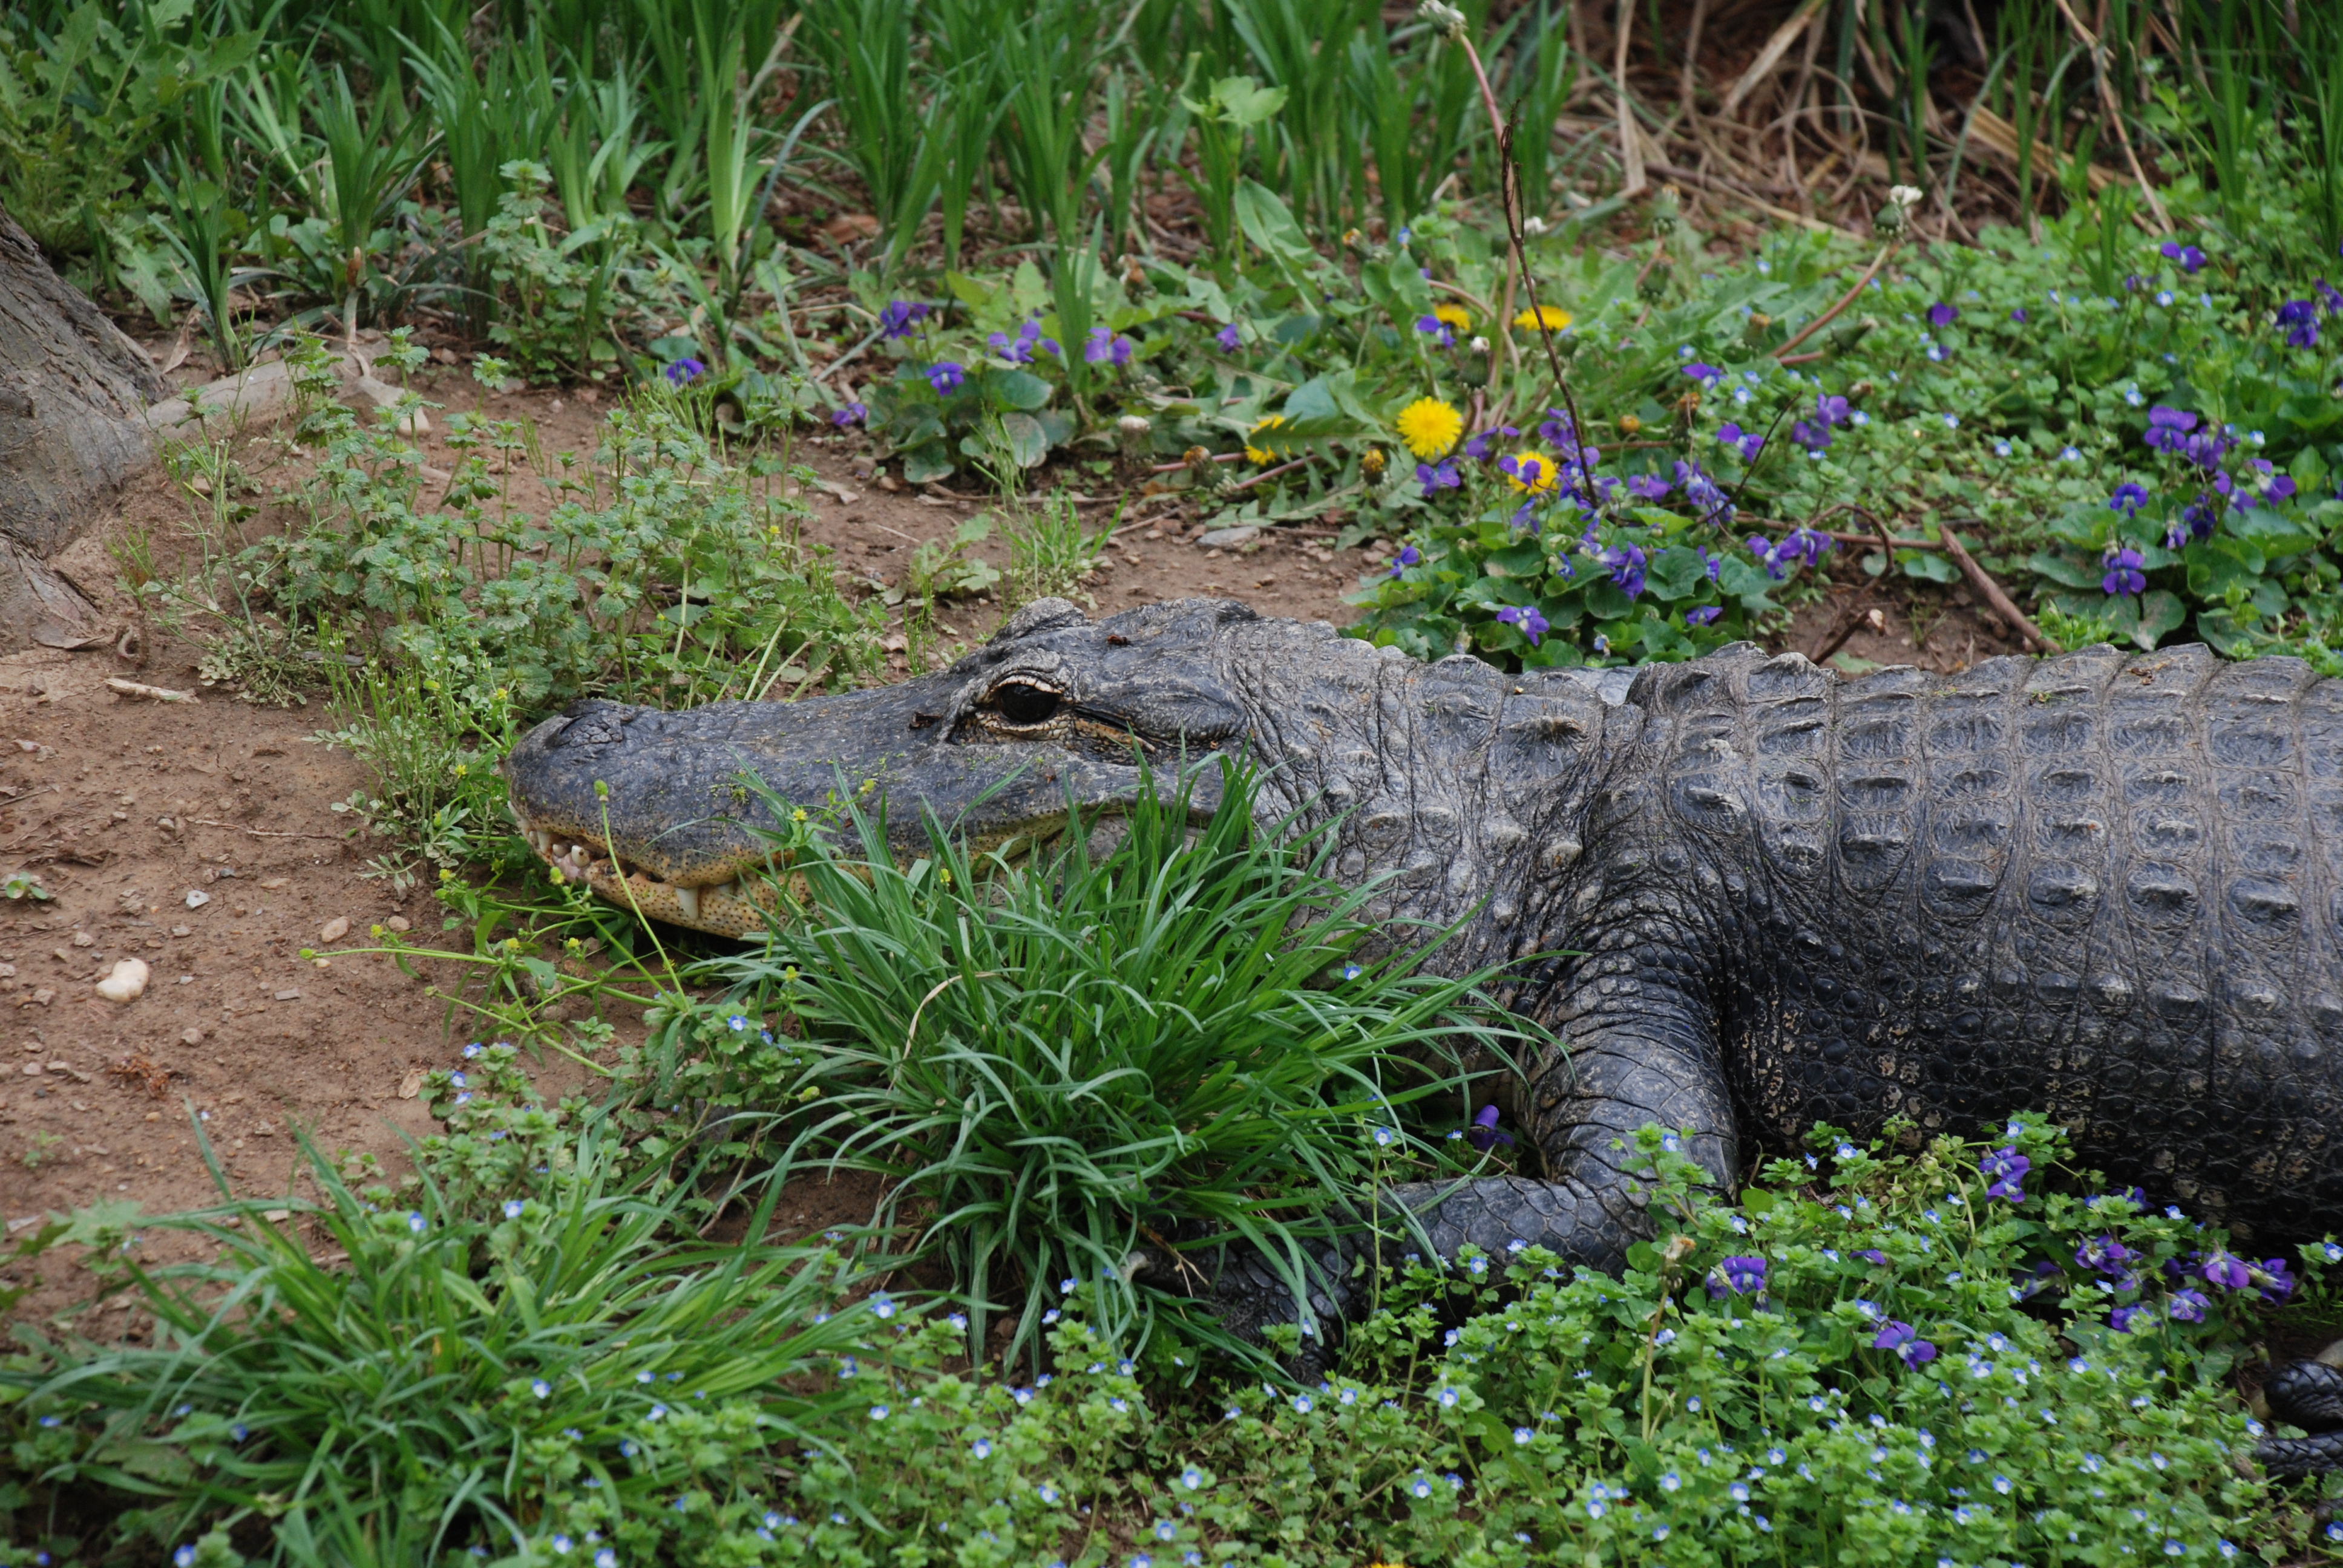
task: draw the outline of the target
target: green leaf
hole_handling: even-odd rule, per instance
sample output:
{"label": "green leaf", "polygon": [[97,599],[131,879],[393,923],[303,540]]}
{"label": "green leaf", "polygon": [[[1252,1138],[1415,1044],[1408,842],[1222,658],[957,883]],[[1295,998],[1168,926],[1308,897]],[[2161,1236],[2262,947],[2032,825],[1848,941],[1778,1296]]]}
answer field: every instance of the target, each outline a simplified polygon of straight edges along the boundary
{"label": "green leaf", "polygon": [[1281,111],[1289,95],[1285,86],[1262,87],[1251,75],[1217,79],[1212,87],[1212,99],[1230,126],[1239,129],[1247,129],[1263,124]]}
{"label": "green leaf", "polygon": [[1707,585],[1706,568],[1697,548],[1680,545],[1655,555],[1649,563],[1646,578],[1648,589],[1658,598],[1669,603],[1703,594]]}
{"label": "green leaf", "polygon": [[1254,181],[1248,178],[1241,183],[1235,194],[1234,205],[1239,223],[1248,239],[1283,268],[1296,273],[1312,268],[1320,259],[1281,196]]}
{"label": "green leaf", "polygon": [[1946,555],[1940,552],[1907,550],[1897,552],[1897,558],[1901,569],[1906,576],[1926,581],[1947,583],[1956,580],[1961,574]]}
{"label": "green leaf", "polygon": [[2145,595],[2139,607],[2138,624],[2130,635],[2141,648],[2152,649],[2164,636],[2179,628],[2187,618],[2186,608],[2177,596],[2167,590],[2157,589]]}
{"label": "green leaf", "polygon": [[2036,551],[2027,563],[2028,569],[2039,576],[2066,586],[2079,588],[2098,587],[2104,573],[2103,568],[2079,558],[2071,551],[2045,549]]}
{"label": "green leaf", "polygon": [[1031,413],[1012,412],[1002,416],[1001,421],[1002,432],[1007,437],[1013,459],[1021,469],[1038,467],[1048,457],[1051,443],[1041,424]]}
{"label": "green leaf", "polygon": [[950,476],[956,466],[941,440],[932,440],[904,453],[904,477],[907,483],[918,485],[939,481]]}
{"label": "green leaf", "polygon": [[1044,407],[1051,397],[1052,389],[1049,383],[1027,371],[1014,370],[989,372],[985,379],[985,395],[1001,407],[1030,412]]}

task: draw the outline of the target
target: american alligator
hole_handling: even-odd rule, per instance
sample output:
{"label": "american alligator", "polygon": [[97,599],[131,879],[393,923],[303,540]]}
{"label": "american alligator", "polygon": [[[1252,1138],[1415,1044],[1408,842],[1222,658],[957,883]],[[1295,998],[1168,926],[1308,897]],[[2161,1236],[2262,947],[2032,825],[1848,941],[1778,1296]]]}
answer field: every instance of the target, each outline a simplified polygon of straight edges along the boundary
{"label": "american alligator", "polygon": [[[1107,814],[1141,788],[1134,747],[1159,759],[1244,750],[1268,765],[1263,808],[1339,820],[1335,868],[1348,880],[1383,875],[1381,910],[1463,927],[1436,961],[1461,970],[1519,960],[1506,1000],[1570,1040],[1570,1051],[1495,1079],[1494,1097],[1541,1156],[1544,1176],[1395,1191],[1443,1251],[1523,1240],[1614,1270],[1645,1225],[1614,1146],[1649,1122],[1695,1131],[1687,1151],[1722,1184],[1759,1144],[1783,1148],[1817,1120],[1869,1131],[1896,1117],[1964,1133],[2026,1108],[2063,1122],[2085,1161],[2267,1242],[2321,1231],[2343,1218],[2343,687],[2288,658],[2227,665],[2200,647],[1988,660],[1955,676],[1892,668],[1857,679],[1745,645],[1641,672],[1502,671],[1465,656],[1425,665],[1313,624],[1263,618],[1232,600],[1183,600],[1092,621],[1063,600],[1041,600],[950,669],[891,687],[787,705],[729,704],[673,714],[590,700],[537,728],[508,759],[512,799],[542,853],[650,914],[724,934],[759,928],[750,876],[768,853],[744,769],[788,800],[819,802],[844,781],[893,802],[896,831],[918,834],[918,808],[992,841],[1058,831],[1070,800]],[[1253,1325],[1294,1309],[1258,1261],[1227,1258],[1217,1289],[1232,1317]],[[1349,1292],[1333,1279],[1312,1305],[1339,1319]]]}

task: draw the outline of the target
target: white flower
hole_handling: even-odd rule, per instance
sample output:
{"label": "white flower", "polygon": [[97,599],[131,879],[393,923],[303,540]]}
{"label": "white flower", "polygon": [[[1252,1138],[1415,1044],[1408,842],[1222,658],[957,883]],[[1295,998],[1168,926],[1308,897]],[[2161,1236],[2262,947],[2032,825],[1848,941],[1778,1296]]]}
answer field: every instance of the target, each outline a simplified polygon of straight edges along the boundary
{"label": "white flower", "polygon": [[1439,0],[1421,0],[1418,9],[1418,16],[1452,40],[1461,39],[1466,30],[1467,19],[1462,11]]}
{"label": "white flower", "polygon": [[1897,185],[1890,187],[1887,196],[1890,202],[1907,210],[1916,206],[1923,198],[1923,193],[1919,188],[1906,185]]}

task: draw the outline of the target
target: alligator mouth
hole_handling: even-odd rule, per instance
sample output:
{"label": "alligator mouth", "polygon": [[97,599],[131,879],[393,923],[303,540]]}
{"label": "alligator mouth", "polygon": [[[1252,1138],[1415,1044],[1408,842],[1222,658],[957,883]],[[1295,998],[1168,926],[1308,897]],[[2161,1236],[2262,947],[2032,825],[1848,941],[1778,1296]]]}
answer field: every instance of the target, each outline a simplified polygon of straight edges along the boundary
{"label": "alligator mouth", "polygon": [[[792,869],[792,852],[785,851],[735,866],[719,879],[687,884],[665,880],[613,855],[600,837],[564,832],[532,825],[523,817],[523,830],[535,853],[562,882],[581,884],[601,899],[649,919],[741,940],[759,936],[785,901],[802,907],[810,896],[805,878]],[[1064,813],[986,832],[960,835],[973,857],[1001,859],[1012,867],[1025,865],[1062,839],[1071,817]],[[1120,840],[1125,828],[1121,803],[1106,802],[1081,811],[1094,854]],[[1211,812],[1192,809],[1191,815],[1200,825]]]}
{"label": "alligator mouth", "polygon": [[634,910],[640,916],[739,940],[763,931],[768,915],[780,904],[777,880],[758,867],[717,881],[689,885],[665,880],[613,855],[599,838],[554,831],[523,820],[523,830],[538,857],[564,882],[578,883],[607,901]]}

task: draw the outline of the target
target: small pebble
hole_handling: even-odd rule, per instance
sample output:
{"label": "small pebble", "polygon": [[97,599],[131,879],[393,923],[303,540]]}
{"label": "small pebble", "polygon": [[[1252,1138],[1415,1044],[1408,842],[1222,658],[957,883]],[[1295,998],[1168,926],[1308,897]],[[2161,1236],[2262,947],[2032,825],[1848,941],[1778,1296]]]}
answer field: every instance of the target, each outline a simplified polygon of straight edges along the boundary
{"label": "small pebble", "polygon": [[319,932],[319,940],[327,942],[337,941],[347,935],[350,928],[350,921],[346,916],[337,916],[325,923]]}
{"label": "small pebble", "polygon": [[387,929],[392,931],[404,932],[411,930],[411,924],[404,915],[393,915],[385,922]]}
{"label": "small pebble", "polygon": [[186,906],[191,910],[200,908],[211,902],[211,895],[198,890],[190,890],[186,897]]}
{"label": "small pebble", "polygon": [[110,1002],[127,1003],[143,995],[149,977],[149,968],[144,961],[134,958],[118,960],[106,979],[96,985],[96,992]]}

